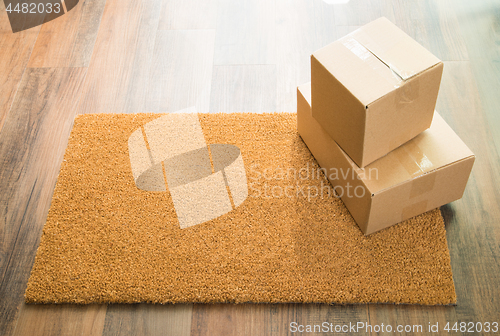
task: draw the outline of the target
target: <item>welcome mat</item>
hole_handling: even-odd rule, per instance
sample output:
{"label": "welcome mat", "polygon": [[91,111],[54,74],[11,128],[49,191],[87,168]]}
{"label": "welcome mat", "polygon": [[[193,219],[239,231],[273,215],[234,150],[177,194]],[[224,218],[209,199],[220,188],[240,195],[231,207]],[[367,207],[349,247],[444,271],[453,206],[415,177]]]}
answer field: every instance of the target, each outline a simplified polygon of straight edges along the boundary
{"label": "welcome mat", "polygon": [[373,303],[454,304],[456,300],[443,219],[438,208],[367,237],[361,232],[340,199],[336,197],[314,159],[296,131],[296,114],[283,113],[263,114],[199,114],[175,113],[171,114],[99,114],[78,116],[75,121],[25,295],[27,303],[93,303],[266,302]]}

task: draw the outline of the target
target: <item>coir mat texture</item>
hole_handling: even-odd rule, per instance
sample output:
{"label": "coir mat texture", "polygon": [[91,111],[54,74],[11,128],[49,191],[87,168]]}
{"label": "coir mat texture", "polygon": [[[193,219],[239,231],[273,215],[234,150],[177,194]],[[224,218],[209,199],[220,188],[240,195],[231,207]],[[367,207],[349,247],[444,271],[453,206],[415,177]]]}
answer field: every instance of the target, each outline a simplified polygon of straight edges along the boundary
{"label": "coir mat texture", "polygon": [[296,130],[296,115],[285,113],[257,114],[176,114],[99,114],[78,116],[75,121],[25,295],[27,303],[89,303],[270,302],[364,303],[454,304],[456,299],[443,220],[439,208],[369,236],[364,236],[341,201],[331,191],[329,185]]}

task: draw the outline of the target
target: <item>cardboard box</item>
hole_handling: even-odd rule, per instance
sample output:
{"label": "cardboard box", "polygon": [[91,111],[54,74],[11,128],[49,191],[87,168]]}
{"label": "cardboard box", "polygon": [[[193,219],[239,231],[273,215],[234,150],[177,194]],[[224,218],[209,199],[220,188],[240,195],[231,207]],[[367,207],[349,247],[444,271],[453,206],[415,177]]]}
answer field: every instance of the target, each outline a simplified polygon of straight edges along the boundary
{"label": "cardboard box", "polygon": [[462,196],[475,159],[474,155],[446,123],[439,114],[435,113],[431,127],[413,139],[378,160],[363,168],[359,168],[312,116],[311,107],[311,89],[309,83],[297,88],[297,110],[298,132],[310,150],[335,190],[339,195],[362,231],[367,235],[458,199]]}
{"label": "cardboard box", "polygon": [[443,63],[437,58],[385,18],[380,18],[362,27],[341,39],[313,53],[311,57],[312,103],[314,107],[313,116],[359,167],[363,167],[381,157],[419,134],[430,126],[437,98],[443,67]]}

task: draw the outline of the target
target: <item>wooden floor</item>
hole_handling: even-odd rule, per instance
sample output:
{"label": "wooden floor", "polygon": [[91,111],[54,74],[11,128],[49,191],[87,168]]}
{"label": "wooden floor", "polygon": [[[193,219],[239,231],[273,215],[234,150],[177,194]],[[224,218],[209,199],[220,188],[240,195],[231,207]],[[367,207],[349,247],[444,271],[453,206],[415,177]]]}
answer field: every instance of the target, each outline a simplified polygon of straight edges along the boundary
{"label": "wooden floor", "polygon": [[[319,0],[81,0],[78,6],[67,14],[46,24],[15,34],[11,32],[4,5],[0,2],[0,327],[0,335],[282,335],[290,333],[290,322],[304,325],[325,322],[340,324],[366,322],[372,325],[424,325],[439,323],[441,329],[448,322],[500,322],[500,93],[500,2],[496,0],[352,0],[346,4],[327,4]],[[381,16],[386,16],[445,62],[437,109],[478,157],[463,199],[441,208],[446,222],[447,234],[459,305],[450,307],[375,305],[336,306],[289,304],[204,305],[194,304],[156,306],[147,304],[74,306],[68,305],[24,305],[23,295],[43,228],[61,162],[75,115],[85,113],[103,113],[170,112],[195,106],[199,112],[237,112],[296,111],[295,87],[310,80],[309,56],[314,50]]]}

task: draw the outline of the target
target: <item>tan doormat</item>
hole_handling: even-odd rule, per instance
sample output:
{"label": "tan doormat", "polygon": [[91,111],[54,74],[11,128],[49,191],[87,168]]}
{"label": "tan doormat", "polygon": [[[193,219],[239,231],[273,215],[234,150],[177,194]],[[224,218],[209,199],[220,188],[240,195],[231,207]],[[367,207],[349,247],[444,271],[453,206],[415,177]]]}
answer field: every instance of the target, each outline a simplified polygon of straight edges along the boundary
{"label": "tan doormat", "polygon": [[162,115],[154,114],[117,115],[109,114],[83,115],[76,118],[54,193],[50,209],[25,295],[27,303],[95,303],[260,302],[373,303],[454,304],[456,299],[443,219],[438,208],[365,238],[340,199],[336,198],[296,129],[296,114],[198,114],[175,113]]}

